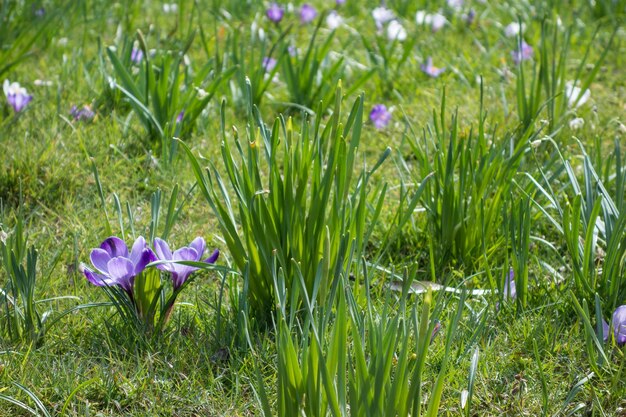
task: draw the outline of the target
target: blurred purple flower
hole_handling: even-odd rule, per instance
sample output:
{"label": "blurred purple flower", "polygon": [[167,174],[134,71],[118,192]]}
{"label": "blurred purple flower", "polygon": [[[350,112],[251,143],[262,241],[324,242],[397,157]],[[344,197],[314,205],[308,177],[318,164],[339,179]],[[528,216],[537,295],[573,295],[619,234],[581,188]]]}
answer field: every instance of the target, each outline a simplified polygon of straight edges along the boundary
{"label": "blurred purple flower", "polygon": [[70,110],[70,114],[74,120],[79,121],[91,121],[95,116],[95,114],[89,105],[85,105],[80,108],[74,105]]}
{"label": "blurred purple flower", "polygon": [[136,65],[140,64],[143,59],[144,55],[142,50],[138,48],[133,48],[131,52],[131,62]]}
{"label": "blurred purple flower", "polygon": [[270,72],[275,68],[277,64],[277,60],[271,57],[264,57],[262,61],[262,65],[265,71],[266,72]]}
{"label": "blurred purple flower", "polygon": [[283,18],[284,14],[284,9],[281,7],[276,3],[271,3],[270,7],[267,10],[266,14],[269,20],[275,23],[279,23]]}
{"label": "blurred purple flower", "polygon": [[433,78],[437,78],[438,77],[445,71],[445,67],[443,68],[438,68],[433,65],[432,61],[432,57],[428,57],[425,63],[423,63],[420,67],[423,72],[427,75]]}
{"label": "blurred purple flower", "polygon": [[472,25],[475,19],[476,15],[476,13],[474,9],[470,9],[468,13],[464,16],[464,19],[467,25],[470,26]]}
{"label": "blurred purple flower", "polygon": [[523,61],[530,59],[533,55],[533,48],[524,41],[522,39],[521,45],[518,46],[518,48],[511,52],[512,58],[516,65],[517,65]]}
{"label": "blurred purple flower", "polygon": [[614,334],[617,344],[621,346],[626,344],[626,305],[622,305],[617,308],[613,314],[612,319],[612,323]]}
{"label": "blurred purple flower", "polygon": [[387,108],[384,104],[376,104],[372,109],[370,113],[370,119],[374,125],[378,129],[382,129],[386,127],[389,123],[391,119],[391,114]]}
{"label": "blurred purple flower", "polygon": [[309,23],[314,20],[317,15],[317,11],[316,10],[313,6],[307,3],[306,3],[301,6],[300,13],[300,21],[303,23]]}
{"label": "blurred purple flower", "polygon": [[182,111],[178,114],[176,119],[176,123],[181,123],[183,120],[185,113],[184,109],[183,111]]}
{"label": "blurred purple flower", "polygon": [[[179,248],[172,253],[168,244],[163,240],[155,237],[154,246],[158,260],[175,261],[187,261],[202,262],[213,265],[219,256],[219,250],[216,249],[209,257],[204,260],[201,259],[204,253],[206,246],[204,239],[199,236],[191,242],[189,246]],[[170,272],[174,288],[174,290],[178,289],[187,279],[191,274],[199,268],[175,263],[167,263],[156,266],[161,270]]]}
{"label": "blurred purple flower", "polygon": [[346,2],[346,0],[336,0],[336,4],[337,6],[341,6],[345,4]]}
{"label": "blurred purple flower", "polygon": [[9,104],[13,109],[17,113],[21,112],[32,100],[33,96],[28,94],[25,88],[21,87],[19,83],[15,82],[11,83],[7,78],[3,85],[3,89],[6,96]]}
{"label": "blurred purple flower", "polygon": [[135,277],[143,272],[147,264],[156,260],[154,252],[148,247],[144,238],[140,237],[136,239],[132,247],[130,254],[124,241],[117,237],[113,236],[106,239],[99,247],[92,250],[90,256],[91,262],[97,271],[92,271],[85,266],[83,271],[87,279],[93,284],[97,286],[110,286],[117,285],[123,288],[133,298],[133,286]]}

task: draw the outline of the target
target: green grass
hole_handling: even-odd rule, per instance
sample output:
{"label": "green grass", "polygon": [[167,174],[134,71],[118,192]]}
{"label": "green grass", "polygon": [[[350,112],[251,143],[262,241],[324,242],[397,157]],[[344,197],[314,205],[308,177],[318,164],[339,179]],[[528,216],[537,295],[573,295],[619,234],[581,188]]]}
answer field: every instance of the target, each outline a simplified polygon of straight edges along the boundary
{"label": "green grass", "polygon": [[[314,42],[315,24],[301,25],[295,7],[278,26],[268,21],[261,1],[177,1],[178,13],[166,14],[156,2],[44,1],[45,17],[35,19],[31,2],[0,1],[0,75],[25,86],[34,99],[19,115],[0,97],[0,232],[11,233],[21,212],[28,241],[38,252],[34,300],[54,299],[35,305],[40,316],[50,310],[48,321],[58,319],[40,338],[12,337],[0,331],[0,416],[33,415],[19,403],[42,415],[178,415],[295,415],[298,409],[322,416],[321,405],[358,415],[390,415],[390,404],[415,393],[415,381],[421,381],[418,400],[422,415],[573,415],[620,416],[626,411],[626,350],[594,337],[599,314],[609,320],[615,306],[626,304],[623,201],[626,107],[624,1],[543,1],[471,2],[477,17],[470,27],[443,2],[390,1],[411,39],[408,49],[377,34],[371,12],[377,1],[350,1],[337,9],[346,23],[332,34],[322,21]],[[109,232],[122,235],[114,198],[120,199],[126,242],[150,232],[152,194],[160,188],[164,196],[159,231],[164,227],[168,196],[177,184],[184,205],[168,236],[175,248],[203,235],[208,247],[221,249],[219,263],[234,272],[202,271],[181,294],[168,325],[148,343],[139,344],[111,306],[87,306],[109,301],[104,291],[88,283],[79,267]],[[315,221],[330,228],[301,243],[302,230],[283,219],[282,202],[254,192],[260,184],[289,192],[288,178],[328,187],[332,203]],[[182,71],[153,67],[147,78],[169,73],[169,83],[148,85],[137,69],[113,67],[110,46],[132,48],[138,30],[161,62],[183,60]],[[248,239],[245,253],[233,253],[205,192],[196,182],[208,166],[224,180],[224,191],[208,189],[212,199],[230,195],[238,236]],[[519,40],[504,36],[504,26],[519,19],[527,25],[523,38],[534,47],[534,59],[522,63],[524,85],[510,55]],[[460,290],[434,292],[431,306],[424,311],[425,295],[390,290],[390,282],[404,277]],[[559,89],[573,79],[590,80],[591,99],[569,112]],[[310,156],[319,153],[314,174],[305,173],[301,148],[282,148],[288,139],[314,138],[318,122],[325,139],[305,148]],[[180,131],[172,121],[180,111],[161,100],[180,93],[177,104],[196,102],[197,120]],[[445,13],[450,23],[437,33],[415,24],[415,11],[423,8]],[[146,93],[140,106],[108,82],[126,71]],[[289,45],[299,48],[298,58],[283,56],[274,74],[264,74],[260,54],[277,44],[271,55],[286,54]],[[311,189],[303,188],[288,202],[301,219],[313,215]],[[370,108],[379,102],[393,108],[391,124],[379,131],[368,120]],[[323,182],[331,153],[346,156],[350,172],[337,165],[335,183]],[[176,154],[163,151],[177,131],[202,171],[196,172],[182,146]],[[514,268],[518,299],[504,301],[501,290],[510,267]],[[97,116],[90,122],[73,121],[69,108],[90,103]],[[429,56],[447,70],[437,79],[428,78],[418,67]],[[245,283],[263,276],[263,307],[245,308],[259,287]],[[226,77],[206,90],[215,95],[200,107],[193,88]],[[362,128],[349,114],[363,91]],[[249,137],[263,144],[255,166],[247,149]],[[253,203],[266,197],[258,212],[239,212],[235,202]],[[324,77],[315,76],[304,58],[308,47]],[[443,329],[431,342],[426,339],[435,323],[437,316]],[[359,175],[370,173],[389,146],[391,154],[366,180]],[[311,1],[322,15],[335,1]],[[7,289],[12,277],[0,268],[0,288]],[[302,135],[302,110],[307,111],[311,132]],[[572,130],[568,123],[576,116],[586,120],[582,129]],[[238,200],[236,178],[251,182]],[[292,117],[292,124],[279,121],[271,128],[281,111]],[[337,79],[342,79],[343,101],[334,96]],[[92,167],[98,170],[105,208],[100,197]],[[0,310],[0,330],[6,327],[5,300]],[[471,401],[461,408],[462,391],[471,391]],[[250,170],[229,176],[243,161]],[[245,152],[237,153],[234,127]],[[263,261],[250,259],[257,250],[264,254]],[[287,374],[298,367],[307,378]],[[273,220],[281,238],[272,240]],[[453,321],[464,296],[457,327]],[[461,296],[461,290],[488,290]],[[270,130],[257,134],[260,121]],[[148,112],[161,112],[154,124]],[[266,149],[281,150],[266,159]],[[83,306],[60,318],[63,310]],[[345,143],[339,133],[350,131]],[[565,31],[570,28],[567,54]],[[253,85],[246,91],[246,74]]]}

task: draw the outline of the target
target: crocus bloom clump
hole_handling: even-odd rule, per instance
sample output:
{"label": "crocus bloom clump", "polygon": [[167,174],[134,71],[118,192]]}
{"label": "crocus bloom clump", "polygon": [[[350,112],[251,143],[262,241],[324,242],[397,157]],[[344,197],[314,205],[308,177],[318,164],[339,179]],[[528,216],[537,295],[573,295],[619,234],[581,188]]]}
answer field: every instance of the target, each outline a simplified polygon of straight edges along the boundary
{"label": "crocus bloom clump", "polygon": [[91,251],[90,258],[95,271],[83,266],[83,271],[88,281],[97,286],[119,286],[134,300],[133,289],[135,278],[145,270],[149,263],[159,260],[168,262],[157,265],[157,268],[170,273],[174,289],[178,289],[189,277],[198,268],[174,263],[178,261],[186,261],[201,262],[212,264],[216,261],[219,255],[219,250],[215,250],[208,258],[201,260],[206,248],[206,244],[203,238],[198,237],[191,242],[189,246],[177,249],[172,253],[167,243],[163,239],[155,238],[154,245],[154,251],[150,248],[144,238],[140,237],[135,240],[130,253],[124,241],[115,236],[107,238],[99,247]]}
{"label": "crocus bloom clump", "polygon": [[528,44],[522,40],[521,45],[519,45],[517,49],[511,52],[512,58],[516,65],[517,65],[523,61],[528,60],[533,56],[533,48]]}
{"label": "crocus bloom clump", "polygon": [[391,114],[387,108],[384,104],[376,104],[372,109],[370,113],[370,119],[374,125],[378,129],[382,129],[386,127],[389,123],[391,119]]}
{"label": "crocus bloom clump", "polygon": [[[209,257],[203,260],[202,259],[206,246],[204,239],[200,237],[196,237],[187,247],[182,247],[176,250],[172,253],[169,246],[164,240],[157,238],[154,241],[154,246],[158,260],[171,261],[187,261],[202,262],[212,264],[216,261],[219,255],[219,250],[216,249]],[[178,289],[187,279],[189,275],[198,269],[197,267],[188,266],[174,263],[160,264],[156,267],[164,271],[170,272],[174,288],[174,290]]]}
{"label": "crocus bloom clump", "polygon": [[148,247],[144,237],[137,238],[132,247],[130,254],[124,241],[117,237],[113,236],[106,239],[99,247],[92,250],[90,257],[92,264],[97,271],[93,271],[88,268],[84,267],[84,273],[89,282],[97,286],[119,286],[127,292],[132,300],[133,292],[133,285],[136,276],[143,272],[147,265],[157,259],[155,253]]}
{"label": "crocus bloom clump", "polygon": [[80,108],[74,105],[70,110],[70,114],[75,121],[91,121],[95,116],[95,114],[89,105],[86,105]]}
{"label": "crocus bloom clump", "polygon": [[420,67],[423,72],[427,75],[433,78],[437,78],[438,77],[445,71],[445,67],[443,68],[438,68],[434,66],[432,61],[432,57],[428,57],[425,63],[423,63]]}
{"label": "crocus bloom clump", "polygon": [[21,112],[32,100],[33,96],[28,94],[25,88],[21,87],[19,83],[15,82],[11,83],[7,78],[3,85],[3,90],[9,104],[13,109],[17,113]]}
{"label": "crocus bloom clump", "polygon": [[276,3],[272,3],[268,9],[267,10],[266,14],[269,20],[275,23],[279,23],[283,18],[284,14],[284,9],[281,7]]}
{"label": "crocus bloom clump", "polygon": [[300,13],[300,21],[304,24],[309,23],[313,21],[317,15],[317,12],[315,8],[311,5],[307,3],[306,3],[301,6]]}

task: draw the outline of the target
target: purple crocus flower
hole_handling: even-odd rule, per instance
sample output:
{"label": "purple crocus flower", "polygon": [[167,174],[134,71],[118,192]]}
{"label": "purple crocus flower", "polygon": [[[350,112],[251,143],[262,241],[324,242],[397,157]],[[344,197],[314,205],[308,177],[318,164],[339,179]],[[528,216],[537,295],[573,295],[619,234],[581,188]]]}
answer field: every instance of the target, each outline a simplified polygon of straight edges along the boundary
{"label": "purple crocus flower", "polygon": [[300,21],[304,24],[309,23],[313,21],[317,15],[317,12],[315,8],[311,5],[307,3],[306,3],[301,6],[300,13]]}
{"label": "purple crocus flower", "polygon": [[341,6],[345,4],[346,2],[346,0],[336,0],[336,4],[337,6]]}
{"label": "purple crocus flower", "polygon": [[443,68],[438,68],[434,66],[432,61],[432,57],[428,57],[425,63],[423,63],[420,67],[423,72],[427,75],[433,78],[437,78],[438,77],[445,71],[445,67]]}
{"label": "purple crocus flower", "polygon": [[176,123],[181,123],[183,120],[185,113],[184,109],[183,111],[182,111],[178,114],[176,119]]}
{"label": "purple crocus flower", "polygon": [[264,57],[262,61],[262,65],[265,71],[266,72],[270,72],[275,68],[277,64],[277,60],[271,57]]}
{"label": "purple crocus flower", "polygon": [[513,268],[510,268],[509,274],[507,279],[504,284],[504,300],[509,299],[513,300],[516,299],[516,286],[514,276],[514,272]]}
{"label": "purple crocus flower", "polygon": [[96,272],[84,267],[84,273],[89,282],[97,286],[110,286],[117,285],[121,287],[132,297],[134,280],[136,276],[143,272],[147,264],[157,259],[153,251],[148,247],[144,238],[140,237],[136,239],[129,254],[128,248],[124,241],[117,237],[113,236],[106,239],[99,247],[92,250],[90,255],[91,263],[96,268]]}
{"label": "purple crocus flower", "polygon": [[138,48],[133,48],[131,52],[131,61],[136,65],[140,64],[143,59],[144,54],[142,50]]}
{"label": "purple crocus flower", "polygon": [[[196,237],[187,247],[181,247],[172,253],[167,243],[163,240],[159,238],[155,238],[154,243],[156,254],[159,260],[172,261],[187,261],[202,262],[212,264],[216,261],[219,255],[219,250],[216,249],[209,257],[204,260],[201,259],[204,253],[206,246],[204,239],[200,237]],[[170,272],[173,282],[174,290],[178,289],[187,279],[189,275],[199,268],[175,263],[167,263],[156,266],[161,270]]]}
{"label": "purple crocus flower", "polygon": [[621,346],[626,344],[626,305],[622,305],[615,310],[612,317],[612,323],[614,334],[617,344]]}
{"label": "purple crocus flower", "polygon": [[282,19],[284,15],[284,9],[281,7],[276,3],[272,3],[268,9],[267,10],[266,14],[269,20],[275,23],[279,23]]}
{"label": "purple crocus flower", "polygon": [[521,45],[515,50],[511,52],[512,58],[516,65],[517,65],[523,61],[530,59],[533,55],[533,48],[528,44],[522,40]]}
{"label": "purple crocus flower", "polygon": [[3,85],[3,89],[9,103],[16,113],[20,112],[33,100],[33,96],[28,94],[25,88],[21,87],[19,83],[15,82],[11,83],[7,78]]}
{"label": "purple crocus flower", "polygon": [[370,119],[374,125],[378,129],[382,129],[386,127],[389,123],[391,119],[391,114],[387,108],[384,104],[376,104],[372,109],[370,113]]}
{"label": "purple crocus flower", "polygon": [[92,120],[95,116],[95,114],[89,105],[86,105],[80,108],[74,105],[70,110],[70,114],[74,120],[79,121],[88,121]]}

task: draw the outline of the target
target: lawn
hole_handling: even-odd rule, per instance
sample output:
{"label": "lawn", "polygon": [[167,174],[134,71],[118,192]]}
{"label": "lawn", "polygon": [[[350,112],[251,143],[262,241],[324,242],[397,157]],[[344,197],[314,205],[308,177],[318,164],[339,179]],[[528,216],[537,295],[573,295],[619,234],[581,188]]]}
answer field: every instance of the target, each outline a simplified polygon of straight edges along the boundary
{"label": "lawn", "polygon": [[105,1],[99,0],[0,0],[0,256],[0,416],[476,416],[625,416],[626,412],[626,41],[625,0],[442,0],[434,1],[313,0],[293,3],[252,0]]}

